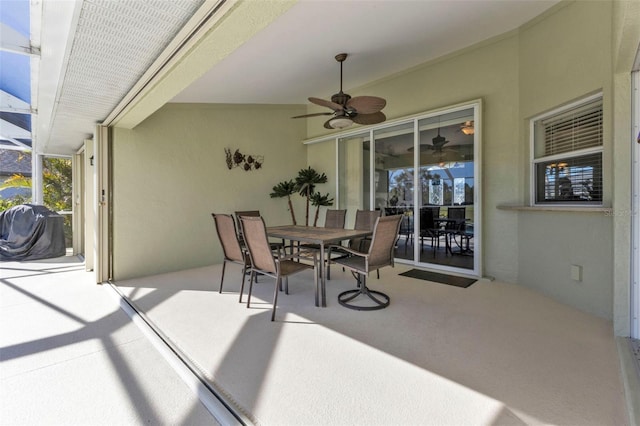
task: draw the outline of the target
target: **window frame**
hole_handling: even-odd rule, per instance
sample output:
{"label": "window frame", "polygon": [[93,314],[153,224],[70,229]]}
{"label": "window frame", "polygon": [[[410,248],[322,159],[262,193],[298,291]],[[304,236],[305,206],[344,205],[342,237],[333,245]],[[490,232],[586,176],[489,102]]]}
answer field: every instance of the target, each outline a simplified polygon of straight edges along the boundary
{"label": "window frame", "polygon": [[[604,130],[603,128],[602,144],[598,146],[579,149],[563,152],[557,154],[545,155],[536,158],[536,123],[540,121],[564,114],[573,109],[582,107],[599,100],[603,106],[602,119],[604,122],[604,101],[602,91],[598,93],[588,96],[533,117],[529,121],[530,159],[530,206],[536,206],[547,207],[554,206],[561,207],[566,206],[587,209],[597,207],[603,207],[605,198],[604,147]],[[537,173],[537,168],[538,164],[554,161],[578,158],[593,154],[600,154],[602,167],[601,174],[601,199],[598,201],[583,201],[577,200],[555,201],[537,201],[538,186]]]}

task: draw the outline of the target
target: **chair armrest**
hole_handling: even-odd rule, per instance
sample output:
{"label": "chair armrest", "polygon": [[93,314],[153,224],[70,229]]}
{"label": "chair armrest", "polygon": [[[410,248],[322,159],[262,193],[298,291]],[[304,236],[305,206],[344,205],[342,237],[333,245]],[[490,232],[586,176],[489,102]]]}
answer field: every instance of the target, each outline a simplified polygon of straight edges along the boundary
{"label": "chair armrest", "polygon": [[331,249],[331,247],[339,247],[340,249],[340,251],[345,252],[349,254],[366,258],[368,257],[368,253],[365,253],[354,250],[347,247],[341,246],[330,246],[330,251]]}

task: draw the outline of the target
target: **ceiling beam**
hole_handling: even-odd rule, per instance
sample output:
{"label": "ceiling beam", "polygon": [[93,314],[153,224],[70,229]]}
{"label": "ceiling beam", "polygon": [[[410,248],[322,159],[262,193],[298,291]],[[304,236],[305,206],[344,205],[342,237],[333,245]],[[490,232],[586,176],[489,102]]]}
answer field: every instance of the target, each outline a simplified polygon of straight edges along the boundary
{"label": "ceiling beam", "polygon": [[10,142],[14,144],[16,146],[0,145],[0,149],[11,150],[16,150],[20,151],[31,150],[32,148],[28,145],[21,142],[13,138],[7,137],[6,137],[2,134],[0,134],[0,140],[5,140]]}
{"label": "ceiling beam", "polygon": [[18,54],[38,56],[40,55],[40,50],[38,47],[32,46],[28,37],[26,37],[11,27],[3,23],[0,23],[0,50]]}

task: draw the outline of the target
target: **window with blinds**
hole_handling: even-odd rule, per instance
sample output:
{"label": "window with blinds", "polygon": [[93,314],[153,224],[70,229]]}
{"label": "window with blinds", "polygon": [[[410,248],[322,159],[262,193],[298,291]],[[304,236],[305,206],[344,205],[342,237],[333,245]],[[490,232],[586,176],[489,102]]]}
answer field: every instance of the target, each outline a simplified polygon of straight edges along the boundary
{"label": "window with blinds", "polygon": [[602,204],[602,189],[603,185],[602,174],[603,126],[602,96],[598,95],[532,120],[533,144],[534,199],[535,204],[559,203],[570,204]]}

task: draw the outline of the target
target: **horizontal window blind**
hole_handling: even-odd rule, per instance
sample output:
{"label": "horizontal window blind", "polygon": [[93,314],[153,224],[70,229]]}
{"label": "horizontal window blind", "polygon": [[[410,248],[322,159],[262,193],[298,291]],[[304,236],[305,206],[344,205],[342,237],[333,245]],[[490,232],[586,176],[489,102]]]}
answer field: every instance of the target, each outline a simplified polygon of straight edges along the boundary
{"label": "horizontal window blind", "polygon": [[536,202],[585,202],[602,203],[602,153],[595,153],[586,155],[545,162],[536,163]]}
{"label": "horizontal window blind", "polygon": [[603,120],[602,99],[597,100],[574,109],[540,121],[538,125],[544,133],[544,155],[547,156],[589,148],[600,146],[603,144],[603,129],[602,124]]}

